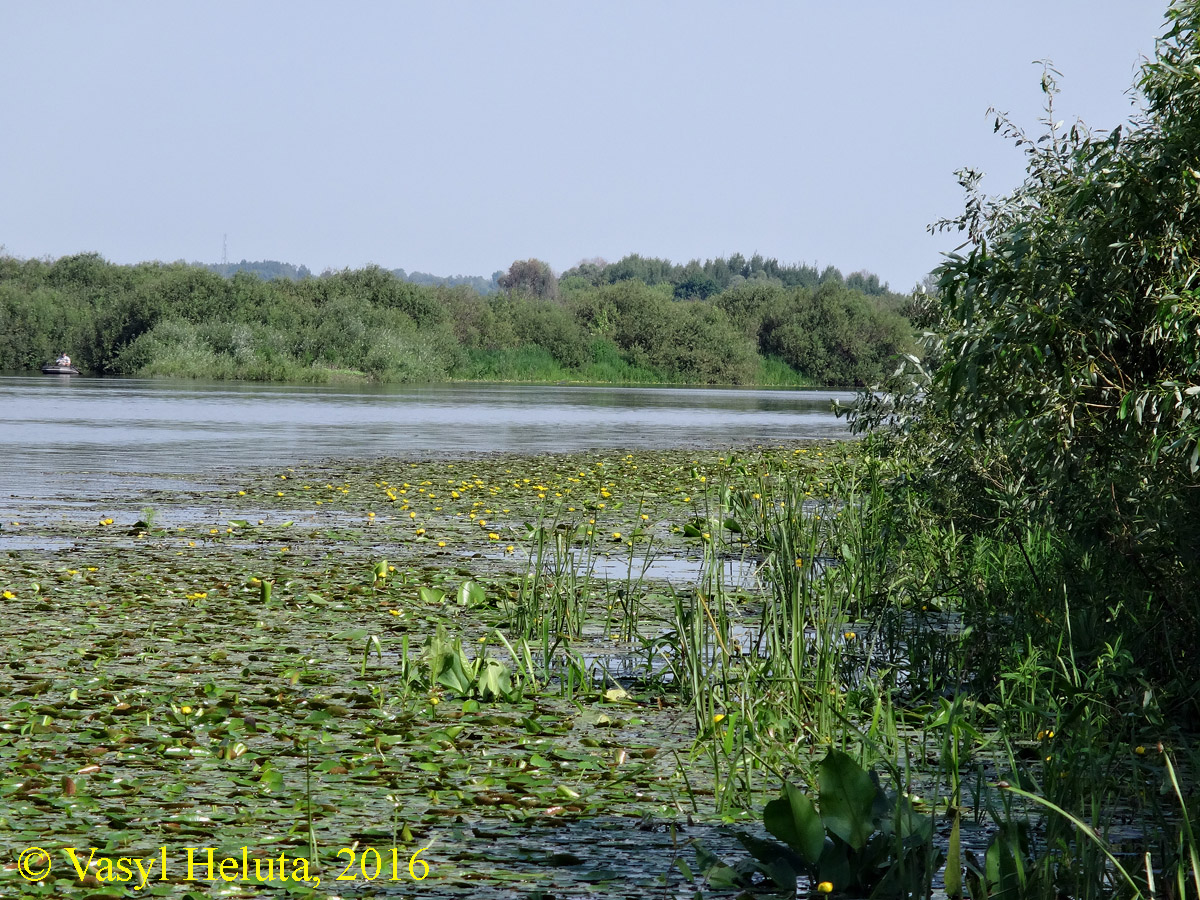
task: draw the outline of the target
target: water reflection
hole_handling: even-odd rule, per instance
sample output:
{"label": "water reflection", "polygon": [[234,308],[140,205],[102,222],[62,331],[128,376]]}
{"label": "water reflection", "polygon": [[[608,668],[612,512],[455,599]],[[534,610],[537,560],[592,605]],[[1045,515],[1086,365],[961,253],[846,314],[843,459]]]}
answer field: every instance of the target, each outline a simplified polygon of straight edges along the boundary
{"label": "water reflection", "polygon": [[236,466],[284,464],[330,457],[374,457],[415,453],[556,452],[598,448],[658,448],[676,446],[723,446],[845,436],[845,427],[828,412],[831,397],[851,398],[847,392],[456,384],[425,386],[307,386],[130,379],[0,377],[0,429],[5,451],[0,461],[0,496],[34,497],[83,473],[202,474]]}

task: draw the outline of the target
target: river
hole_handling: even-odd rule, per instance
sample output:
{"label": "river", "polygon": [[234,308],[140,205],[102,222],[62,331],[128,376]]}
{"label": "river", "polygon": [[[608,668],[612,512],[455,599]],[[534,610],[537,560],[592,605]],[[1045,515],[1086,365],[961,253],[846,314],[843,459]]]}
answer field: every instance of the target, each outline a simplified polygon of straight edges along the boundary
{"label": "river", "polygon": [[323,459],[494,452],[537,453],[606,448],[726,447],[804,439],[846,437],[846,428],[830,411],[830,398],[851,399],[852,393],[827,390],[706,389],[485,384],[316,386],[136,379],[105,379],[38,376],[0,378],[0,510],[36,499],[66,498],[104,481],[190,475],[202,480],[218,471],[257,465],[282,465]]}

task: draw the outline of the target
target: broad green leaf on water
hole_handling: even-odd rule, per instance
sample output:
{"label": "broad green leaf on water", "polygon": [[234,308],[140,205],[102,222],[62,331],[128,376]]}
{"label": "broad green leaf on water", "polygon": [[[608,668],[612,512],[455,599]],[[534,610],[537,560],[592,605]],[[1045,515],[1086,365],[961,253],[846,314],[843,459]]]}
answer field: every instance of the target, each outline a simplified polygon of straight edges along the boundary
{"label": "broad green leaf on water", "polygon": [[797,874],[814,871],[814,866],[809,864],[804,857],[778,841],[762,839],[740,831],[736,837],[750,853],[761,865],[762,869],[782,892],[795,897]]}
{"label": "broad green leaf on water", "polygon": [[785,859],[775,859],[763,863],[763,867],[766,873],[779,889],[781,893],[791,896],[795,896],[797,892],[797,872]]}
{"label": "broad green leaf on water", "polygon": [[706,874],[706,880],[710,887],[716,890],[733,890],[741,886],[741,876],[736,870],[726,864],[720,864],[710,869]]}
{"label": "broad green leaf on water", "polygon": [[591,883],[599,883],[616,880],[621,877],[621,874],[614,870],[605,868],[599,868],[587,872],[579,873],[576,877],[581,881]]}
{"label": "broad green leaf on water", "polygon": [[472,680],[464,668],[461,657],[457,654],[452,652],[446,652],[440,659],[435,681],[441,685],[460,694],[467,694],[471,691]]}
{"label": "broad green leaf on water", "polygon": [[419,596],[422,602],[433,604],[440,603],[444,600],[446,594],[444,590],[433,588],[421,587],[419,590]]}
{"label": "broad green leaf on water", "polygon": [[480,695],[485,699],[508,700],[512,698],[513,690],[510,671],[507,666],[494,659],[488,659],[484,661],[484,666],[478,677],[477,686]]}
{"label": "broad green leaf on water", "polygon": [[605,691],[604,698],[607,702],[614,703],[628,700],[629,696],[628,692],[621,688],[612,688]]}
{"label": "broad green leaf on water", "polygon": [[1027,878],[1023,858],[1027,855],[1026,832],[1019,824],[1015,827],[1009,824],[994,835],[985,855],[985,876],[989,891],[994,895],[1023,896]]}
{"label": "broad green leaf on water", "polygon": [[458,604],[461,606],[473,607],[481,605],[486,601],[486,593],[481,585],[469,580],[463,582],[458,591]]}
{"label": "broad green leaf on water", "polygon": [[855,870],[852,866],[849,858],[850,850],[848,845],[841,841],[830,841],[826,846],[817,867],[817,875],[816,879],[818,883],[828,881],[833,885],[835,890],[843,890],[855,882]]}
{"label": "broad green leaf on water", "polygon": [[228,523],[231,526],[239,528],[246,528],[250,527],[250,523],[246,520],[229,520]]}
{"label": "broad green leaf on water", "polygon": [[856,850],[862,850],[873,830],[872,809],[878,788],[872,778],[848,754],[832,748],[819,765],[819,801],[822,821],[826,829]]}
{"label": "broad green leaf on water", "polygon": [[743,529],[739,522],[733,518],[726,518],[723,523],[724,528],[729,531],[735,533],[742,533]]}
{"label": "broad green leaf on water", "polygon": [[330,640],[336,640],[357,641],[367,637],[369,633],[368,629],[364,628],[356,628],[336,633],[330,636]]}
{"label": "broad green leaf on water", "polygon": [[709,886],[719,890],[730,889],[743,886],[743,876],[734,868],[726,864],[701,843],[697,843],[695,847],[697,867],[702,873]]}
{"label": "broad green leaf on water", "polygon": [[439,624],[435,633],[430,639],[428,652],[429,656],[430,680],[460,694],[469,694],[474,680],[468,672],[470,664],[463,650],[460,639],[455,639],[452,643],[448,638],[444,626]]}
{"label": "broad green leaf on water", "polygon": [[800,789],[789,783],[785,783],[783,795],[767,804],[764,810],[764,825],[771,834],[788,845],[793,850],[800,855],[809,866],[815,866],[821,855],[825,840],[825,829],[812,802]]}

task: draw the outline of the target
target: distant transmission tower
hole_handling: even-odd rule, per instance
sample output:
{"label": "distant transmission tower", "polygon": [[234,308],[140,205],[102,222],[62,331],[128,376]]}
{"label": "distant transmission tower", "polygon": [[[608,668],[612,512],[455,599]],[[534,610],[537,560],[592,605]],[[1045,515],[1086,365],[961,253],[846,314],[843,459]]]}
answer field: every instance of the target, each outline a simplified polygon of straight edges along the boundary
{"label": "distant transmission tower", "polygon": [[228,265],[227,244],[227,234],[223,234],[222,264],[223,265]]}

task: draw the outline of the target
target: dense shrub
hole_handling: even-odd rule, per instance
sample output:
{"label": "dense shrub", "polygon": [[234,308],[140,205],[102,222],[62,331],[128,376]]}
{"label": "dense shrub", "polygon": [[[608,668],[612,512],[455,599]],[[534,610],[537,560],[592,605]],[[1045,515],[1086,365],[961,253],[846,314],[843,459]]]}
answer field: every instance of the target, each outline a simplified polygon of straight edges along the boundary
{"label": "dense shrub", "polygon": [[[1025,183],[1010,196],[992,199],[979,195],[977,172],[961,173],[968,195],[964,215],[944,225],[967,234],[966,249],[943,264],[923,315],[933,335],[925,362],[889,384],[889,394],[864,395],[858,425],[889,423],[899,430],[899,448],[912,459],[929,508],[977,546],[1006,546],[1028,569],[1032,593],[980,587],[993,609],[1009,621],[1046,621],[1048,642],[1067,641],[1085,659],[1118,655],[1129,660],[1126,689],[1150,700],[1167,697],[1200,716],[1200,654],[1200,462],[1200,294],[1196,248],[1200,215],[1200,3],[1190,0],[1173,5],[1167,33],[1141,74],[1146,114],[1110,132],[1094,134],[1078,124],[1063,132],[1053,113],[1054,77],[1048,69],[1042,82],[1047,98],[1047,133],[1034,139],[998,117],[996,127],[1013,139],[1029,163]],[[1024,629],[1011,633],[1015,653],[1026,653]],[[1029,549],[1036,545],[1054,548],[1040,558]],[[985,641],[1002,636],[978,630]]]}
{"label": "dense shrub", "polygon": [[[629,256],[615,267],[591,262],[563,280],[561,291],[548,289],[549,268],[535,260],[517,264],[503,280],[505,291],[483,296],[466,287],[416,285],[376,266],[313,278],[264,280],[251,271],[236,270],[227,278],[205,267],[155,263],[116,267],[93,253],[47,262],[0,258],[0,368],[29,370],[66,349],[90,373],[282,380],[356,376],[383,381],[426,381],[452,377],[596,379],[746,384],[767,376],[772,383],[848,383],[870,378],[902,344],[903,320],[887,315],[882,300],[840,287],[832,294],[785,290],[782,278],[805,274],[757,256],[673,266],[665,261]],[[760,353],[778,357],[768,377]]]}

